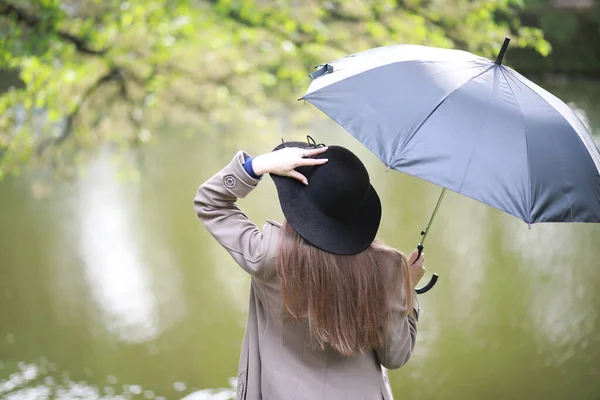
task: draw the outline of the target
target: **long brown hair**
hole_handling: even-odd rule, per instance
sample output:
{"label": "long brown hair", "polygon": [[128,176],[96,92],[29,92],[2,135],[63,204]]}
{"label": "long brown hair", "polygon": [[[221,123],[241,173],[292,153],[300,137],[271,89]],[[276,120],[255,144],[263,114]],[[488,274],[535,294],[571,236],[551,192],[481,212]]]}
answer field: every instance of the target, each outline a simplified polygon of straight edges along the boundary
{"label": "long brown hair", "polygon": [[[314,344],[323,350],[327,344],[344,356],[349,356],[367,353],[377,346],[385,343],[390,326],[390,290],[404,290],[407,303],[407,310],[411,310],[412,296],[407,261],[403,254],[377,240],[373,242],[369,248],[355,255],[339,255],[326,252],[310,244],[297,234],[288,223],[284,222],[282,229],[282,236],[276,265],[282,288],[284,321],[289,322],[304,320],[308,323]],[[401,270],[401,274],[393,274],[398,282],[389,282],[390,276],[386,264],[390,262],[391,256]]]}

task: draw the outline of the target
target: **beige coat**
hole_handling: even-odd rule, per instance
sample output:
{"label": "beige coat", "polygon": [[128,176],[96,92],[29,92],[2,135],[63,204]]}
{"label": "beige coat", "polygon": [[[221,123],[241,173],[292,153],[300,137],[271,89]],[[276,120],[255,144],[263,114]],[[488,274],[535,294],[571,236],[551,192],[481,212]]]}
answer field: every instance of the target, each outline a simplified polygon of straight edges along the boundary
{"label": "beige coat", "polygon": [[[418,312],[418,302],[414,313],[408,313],[400,288],[394,288],[392,327],[386,345],[368,354],[344,358],[332,349],[322,351],[311,346],[309,331],[305,323],[288,324],[282,322],[282,299],[280,285],[275,267],[280,228],[279,223],[268,221],[260,231],[237,206],[236,200],[249,194],[259,182],[248,175],[242,165],[247,154],[240,151],[226,167],[199,187],[194,203],[198,217],[208,230],[244,270],[252,276],[247,324],[239,363],[237,399],[260,400],[333,400],[340,399],[351,400],[392,399],[386,370],[381,368],[396,369],[405,364],[410,356],[415,344]],[[389,275],[399,273],[399,268],[390,261]]]}

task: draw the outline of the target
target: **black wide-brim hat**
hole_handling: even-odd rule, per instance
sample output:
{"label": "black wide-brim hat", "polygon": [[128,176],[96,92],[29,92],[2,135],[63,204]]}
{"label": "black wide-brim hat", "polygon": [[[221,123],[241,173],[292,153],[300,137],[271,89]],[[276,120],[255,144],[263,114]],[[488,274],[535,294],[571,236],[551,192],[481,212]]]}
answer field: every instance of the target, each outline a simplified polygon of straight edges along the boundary
{"label": "black wide-brim hat", "polygon": [[[293,178],[271,175],[277,189],[282,211],[288,223],[307,242],[327,252],[345,255],[357,254],[368,248],[375,238],[380,224],[382,210],[379,197],[370,183],[368,172],[360,159],[349,150],[340,146],[329,146],[327,151],[312,158],[327,158],[329,162],[318,166],[303,166],[295,169],[307,178],[308,186]],[[284,142],[272,151],[276,151],[286,147],[296,147],[306,149],[316,148],[316,145],[304,142]]]}

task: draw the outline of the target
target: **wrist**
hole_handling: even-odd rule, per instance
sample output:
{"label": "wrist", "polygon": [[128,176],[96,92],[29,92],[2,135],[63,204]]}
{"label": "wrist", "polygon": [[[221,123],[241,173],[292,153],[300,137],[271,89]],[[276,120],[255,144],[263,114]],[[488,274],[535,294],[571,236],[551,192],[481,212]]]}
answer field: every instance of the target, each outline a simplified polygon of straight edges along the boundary
{"label": "wrist", "polygon": [[259,156],[254,157],[252,161],[252,167],[254,171],[255,174],[259,176],[269,172],[270,171],[267,171],[264,165],[264,159],[263,155],[259,155]]}
{"label": "wrist", "polygon": [[254,179],[258,180],[262,177],[261,176],[256,174],[253,167],[253,157],[249,157],[245,158],[245,163],[244,161],[243,167],[247,174]]}

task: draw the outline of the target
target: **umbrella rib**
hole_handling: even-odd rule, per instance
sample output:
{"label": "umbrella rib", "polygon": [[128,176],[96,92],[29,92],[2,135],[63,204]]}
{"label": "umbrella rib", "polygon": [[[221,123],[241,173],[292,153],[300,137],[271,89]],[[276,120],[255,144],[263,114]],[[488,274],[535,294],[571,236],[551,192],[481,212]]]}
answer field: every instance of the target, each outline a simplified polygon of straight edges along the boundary
{"label": "umbrella rib", "polygon": [[[478,74],[470,78],[463,84],[454,89],[441,99],[438,103],[432,110],[418,126],[408,137],[404,142],[402,147],[409,143],[416,134],[427,121],[447,99],[451,96],[461,88],[480,76],[487,72],[497,64],[493,64]],[[392,149],[397,150],[400,139],[400,132],[398,132],[395,137],[393,142],[391,146]],[[393,167],[391,161],[386,164]]]}
{"label": "umbrella rib", "polygon": [[[517,76],[513,77],[523,84],[522,85],[526,87],[538,97],[541,99],[557,113],[562,116],[562,115],[552,104],[547,101],[540,95],[536,91],[531,88]],[[573,202],[572,202],[568,192],[565,176],[563,177],[565,196],[569,204],[569,208],[571,216],[571,219],[573,219]],[[594,163],[593,155],[589,152],[585,143],[575,128],[567,120],[567,123],[575,132],[579,138],[582,144],[586,150],[592,161]],[[508,70],[509,74],[512,70]],[[512,72],[510,75],[513,76]]]}
{"label": "umbrella rib", "polygon": [[481,121],[477,136],[477,140],[475,142],[471,151],[471,154],[468,160],[468,163],[464,171],[463,175],[458,191],[460,193],[462,192],[462,188],[464,184],[467,174],[471,166],[474,154],[482,133],[482,128],[487,118],[488,113],[490,104],[493,94],[496,83],[494,81],[491,86],[490,91],[488,98],[486,110]]}
{"label": "umbrella rib", "polygon": [[[567,119],[567,122],[579,137],[581,141],[586,148],[598,170],[599,175],[600,173],[600,149],[593,140],[589,144],[595,148],[597,152],[597,155],[592,154],[592,149],[588,148],[588,141],[583,138],[579,133],[575,126],[573,126]],[[553,109],[561,115],[563,114],[552,104],[548,101],[535,90],[527,84],[528,79],[516,71],[507,68],[507,72],[518,81],[524,85],[529,90],[549,105]],[[582,122],[577,113],[573,112],[575,117],[584,128],[588,134],[590,133],[587,128],[586,125]],[[555,96],[548,92],[551,96],[555,97]]]}
{"label": "umbrella rib", "polygon": [[505,80],[518,107],[521,117],[523,127],[525,134],[525,141],[527,157],[528,177],[529,188],[528,193],[529,197],[528,202],[528,225],[531,226],[531,217],[533,205],[533,199],[531,180],[531,173],[529,157],[529,150],[527,132],[527,127],[525,123],[524,116],[519,102],[509,81],[504,72],[504,67],[501,67],[500,69]]}

